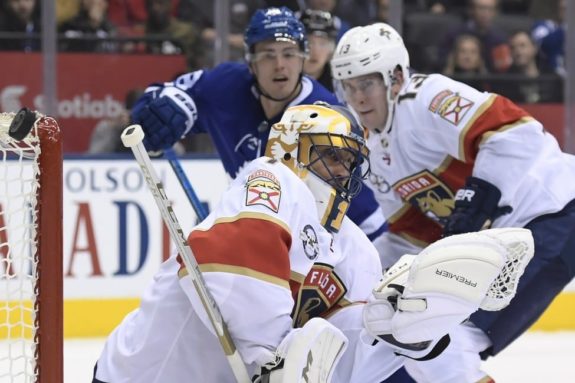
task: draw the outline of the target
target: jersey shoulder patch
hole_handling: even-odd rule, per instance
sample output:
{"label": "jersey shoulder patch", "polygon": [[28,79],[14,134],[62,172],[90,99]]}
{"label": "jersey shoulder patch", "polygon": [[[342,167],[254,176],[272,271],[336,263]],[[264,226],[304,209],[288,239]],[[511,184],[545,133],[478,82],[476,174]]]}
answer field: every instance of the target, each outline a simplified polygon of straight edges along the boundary
{"label": "jersey shoulder patch", "polygon": [[453,92],[449,90],[444,90],[435,96],[429,106],[429,110],[439,115],[440,117],[454,125],[458,125],[461,120],[463,120],[468,111],[469,111],[475,103],[471,100],[462,96],[457,92]]}
{"label": "jersey shoulder patch", "polygon": [[261,205],[269,209],[275,213],[278,213],[280,205],[282,192],[280,183],[277,177],[270,171],[263,169],[257,169],[248,176],[246,183],[246,206]]}

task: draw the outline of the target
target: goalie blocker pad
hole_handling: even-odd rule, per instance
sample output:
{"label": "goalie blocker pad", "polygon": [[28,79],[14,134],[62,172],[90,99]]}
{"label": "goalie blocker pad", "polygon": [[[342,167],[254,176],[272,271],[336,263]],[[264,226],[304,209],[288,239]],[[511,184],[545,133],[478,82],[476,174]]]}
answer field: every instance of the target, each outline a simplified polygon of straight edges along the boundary
{"label": "goalie blocker pad", "polygon": [[301,328],[292,330],[281,343],[276,351],[274,361],[263,366],[261,375],[254,380],[255,383],[330,383],[335,368],[347,346],[348,340],[341,331],[322,318],[312,318]]}
{"label": "goalie blocker pad", "polygon": [[429,352],[435,343],[479,308],[500,309],[510,302],[515,293],[518,280],[533,254],[533,239],[529,230],[510,228],[506,229],[491,229],[476,233],[457,235],[443,239],[429,246],[417,256],[404,256],[386,274],[373,293],[374,299],[364,308],[364,324],[369,335],[388,343],[408,357],[419,358]]}

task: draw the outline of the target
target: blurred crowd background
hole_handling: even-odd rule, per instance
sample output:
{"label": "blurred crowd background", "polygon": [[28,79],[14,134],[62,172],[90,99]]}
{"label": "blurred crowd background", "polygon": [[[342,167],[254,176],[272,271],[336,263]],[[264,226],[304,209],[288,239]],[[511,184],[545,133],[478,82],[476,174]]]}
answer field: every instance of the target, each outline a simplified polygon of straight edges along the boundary
{"label": "blurred crowd background", "polygon": [[[0,55],[5,52],[41,52],[43,25],[42,9],[54,10],[56,53],[85,53],[103,55],[177,55],[183,57],[185,65],[179,73],[211,67],[223,61],[240,61],[244,60],[243,32],[253,12],[259,8],[271,6],[287,6],[303,17],[311,17],[310,42],[310,56],[304,70],[330,88],[331,79],[326,65],[340,36],[351,27],[381,21],[390,23],[401,32],[411,56],[411,66],[415,71],[424,73],[439,72],[467,83],[481,90],[499,93],[521,104],[561,103],[565,101],[567,73],[566,56],[567,0],[294,0],[290,1],[232,0],[55,0],[55,8],[48,8],[39,0],[0,0]],[[148,83],[143,82],[140,87],[125,88],[124,111],[96,123],[126,126],[129,107]],[[94,129],[93,145],[86,150],[93,153],[122,150],[112,143],[102,145],[103,136]],[[213,150],[205,137],[186,145],[184,150],[209,152]],[[313,24],[319,14],[322,22]],[[309,9],[320,12],[310,14]],[[157,78],[166,82],[170,78]]]}

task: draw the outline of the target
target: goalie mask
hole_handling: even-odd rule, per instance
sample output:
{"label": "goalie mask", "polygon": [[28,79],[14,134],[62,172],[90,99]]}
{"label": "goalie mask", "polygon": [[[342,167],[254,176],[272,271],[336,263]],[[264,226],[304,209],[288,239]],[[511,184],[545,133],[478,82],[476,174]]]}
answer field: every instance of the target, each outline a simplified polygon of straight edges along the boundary
{"label": "goalie mask", "polygon": [[355,27],[346,32],[339,42],[331,62],[332,76],[339,81],[375,73],[381,74],[387,93],[388,114],[382,131],[387,131],[391,124],[395,99],[392,97],[391,88],[395,81],[394,71],[399,67],[406,81],[409,77],[409,55],[401,37],[394,28],[384,23],[377,23],[363,27]]}
{"label": "goalie mask", "polygon": [[271,127],[265,155],[278,160],[287,166],[306,183],[316,200],[319,217],[323,226],[329,231],[334,233],[338,232],[351,200],[361,190],[362,180],[369,173],[369,151],[365,145],[364,130],[350,112],[344,107],[325,104],[291,106],[285,111],[280,121]]}

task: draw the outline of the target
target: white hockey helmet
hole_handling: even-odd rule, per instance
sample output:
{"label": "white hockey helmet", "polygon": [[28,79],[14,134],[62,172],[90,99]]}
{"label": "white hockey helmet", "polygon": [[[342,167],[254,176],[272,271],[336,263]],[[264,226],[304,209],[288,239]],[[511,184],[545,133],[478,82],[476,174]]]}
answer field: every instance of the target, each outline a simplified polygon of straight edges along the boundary
{"label": "white hockey helmet", "polygon": [[[288,108],[284,113],[280,121],[271,127],[265,155],[282,162],[304,181],[315,197],[321,223],[329,232],[338,232],[351,200],[361,190],[362,182],[369,172],[369,152],[364,139],[365,130],[346,107],[320,103],[312,105],[299,105]],[[326,158],[337,161],[347,169],[345,177],[331,172],[326,164]],[[312,165],[322,161],[329,176],[318,174]],[[349,153],[343,157],[342,151]]]}
{"label": "white hockey helmet", "polygon": [[392,107],[394,100],[391,94],[391,87],[395,81],[394,72],[399,65],[405,80],[409,78],[409,55],[402,38],[394,28],[385,23],[376,23],[362,27],[355,27],[346,32],[342,37],[339,42],[331,62],[332,75],[335,80],[344,80],[374,73],[380,73],[387,88],[387,95],[389,110],[384,130],[388,128],[391,123],[393,112]]}

